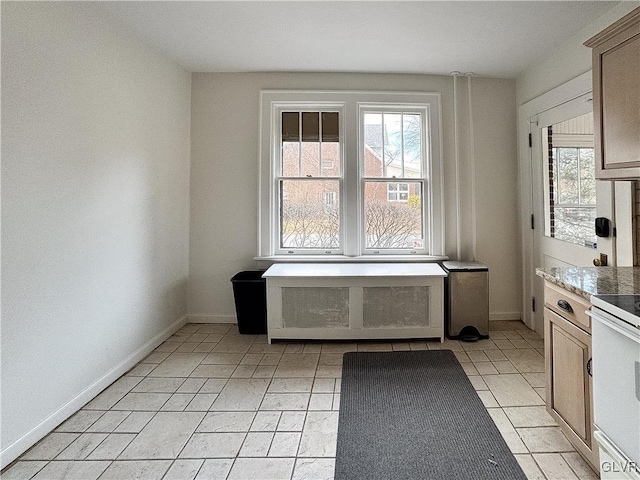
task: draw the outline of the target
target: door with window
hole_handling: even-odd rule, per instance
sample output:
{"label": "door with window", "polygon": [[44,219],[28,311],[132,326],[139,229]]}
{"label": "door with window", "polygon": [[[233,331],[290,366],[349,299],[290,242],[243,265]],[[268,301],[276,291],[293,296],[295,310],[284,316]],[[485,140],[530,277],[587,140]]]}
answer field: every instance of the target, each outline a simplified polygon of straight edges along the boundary
{"label": "door with window", "polygon": [[[591,97],[589,93],[530,118],[534,215],[532,219],[534,226],[534,240],[533,251],[535,267],[546,267],[594,266],[594,260],[600,261],[600,254],[606,254],[610,265],[614,262],[613,254],[614,248],[613,223],[608,238],[597,237],[595,233],[595,220],[597,216],[613,220],[613,205],[612,182],[595,181],[594,130]],[[535,284],[535,298],[542,302],[543,296],[543,281],[536,277]],[[535,310],[536,324],[542,321],[542,304]]]}

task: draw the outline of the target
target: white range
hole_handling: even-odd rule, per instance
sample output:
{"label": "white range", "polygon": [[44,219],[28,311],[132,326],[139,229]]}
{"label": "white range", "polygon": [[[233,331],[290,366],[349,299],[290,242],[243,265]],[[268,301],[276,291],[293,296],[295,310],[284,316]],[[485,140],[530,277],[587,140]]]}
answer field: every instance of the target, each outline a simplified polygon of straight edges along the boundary
{"label": "white range", "polygon": [[602,480],[617,479],[640,480],[640,294],[632,295],[595,295],[591,297],[592,309],[590,313],[592,320],[593,380],[594,422],[596,430],[594,435],[600,447],[600,474]]}

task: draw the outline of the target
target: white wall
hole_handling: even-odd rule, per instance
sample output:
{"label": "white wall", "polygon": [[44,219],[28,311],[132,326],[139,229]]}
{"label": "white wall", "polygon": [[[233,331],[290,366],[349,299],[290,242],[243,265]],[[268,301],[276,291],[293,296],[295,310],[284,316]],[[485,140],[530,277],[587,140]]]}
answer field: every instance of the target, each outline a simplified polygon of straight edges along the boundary
{"label": "white wall", "polygon": [[[331,74],[271,73],[211,74],[193,74],[192,83],[192,134],[190,266],[188,297],[189,316],[194,320],[233,321],[235,315],[230,278],[238,271],[257,267],[253,259],[257,252],[258,145],[259,93],[261,89],[272,89],[417,91],[440,92],[442,97],[446,222],[446,253],[453,258],[456,254],[455,183],[453,135],[453,99],[452,78],[444,76],[374,74]],[[493,318],[520,318],[520,271],[518,257],[518,238],[515,86],[513,80],[473,78],[473,108],[477,169],[478,259],[490,266],[490,309]],[[470,259],[471,241],[470,213],[471,207],[468,147],[461,150],[463,169],[463,251],[465,259]],[[467,131],[467,109],[460,107],[462,133]],[[459,87],[462,102],[466,101],[466,82],[463,78]]]}
{"label": "white wall", "polygon": [[473,79],[472,85],[475,149],[476,162],[477,254],[478,260],[487,263],[490,269],[490,311],[496,319],[517,319],[521,317],[521,301],[517,297],[521,289],[519,262],[520,257],[518,228],[519,214],[517,203],[517,166],[515,88],[514,81],[505,80]]}
{"label": "white wall", "polygon": [[587,25],[569,39],[556,47],[553,51],[543,57],[537,62],[533,63],[517,77],[517,104],[521,105],[591,69],[592,62],[591,49],[583,45],[584,42],[632,10],[640,5],[639,1],[623,1],[593,22]]}
{"label": "white wall", "polygon": [[2,465],[5,465],[130,367],[135,360],[185,320],[188,265],[189,179],[190,157],[190,74],[157,54],[115,24],[94,4],[67,2],[2,2],[2,373]]}

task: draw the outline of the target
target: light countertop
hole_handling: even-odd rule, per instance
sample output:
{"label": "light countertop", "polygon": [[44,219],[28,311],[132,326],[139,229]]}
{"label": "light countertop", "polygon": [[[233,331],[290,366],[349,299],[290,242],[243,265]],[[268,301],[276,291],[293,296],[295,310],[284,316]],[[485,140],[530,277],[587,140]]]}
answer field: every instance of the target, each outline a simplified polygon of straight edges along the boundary
{"label": "light countertop", "polygon": [[640,267],[554,267],[552,268],[536,268],[536,274],[546,280],[589,300],[591,295],[604,294],[640,294]]}

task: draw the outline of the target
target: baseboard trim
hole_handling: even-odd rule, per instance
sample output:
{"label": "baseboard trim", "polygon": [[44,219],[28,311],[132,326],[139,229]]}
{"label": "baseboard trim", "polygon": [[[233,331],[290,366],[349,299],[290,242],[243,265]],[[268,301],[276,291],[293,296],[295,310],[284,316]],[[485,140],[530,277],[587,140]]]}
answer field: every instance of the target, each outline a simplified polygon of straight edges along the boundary
{"label": "baseboard trim", "polygon": [[[235,315],[209,314],[188,314],[188,323],[222,324],[237,324],[237,319]],[[512,312],[491,312],[489,315],[489,321],[512,320],[520,320],[522,317],[521,312],[517,311]]]}
{"label": "baseboard trim", "polygon": [[112,383],[132,368],[180,328],[187,323],[188,317],[184,315],[123,360],[104,375],[57,410],[24,435],[0,452],[0,469],[3,469],[87,403]]}
{"label": "baseboard trim", "polygon": [[491,312],[489,315],[489,321],[515,320],[521,320],[522,314],[519,310],[514,312]]}
{"label": "baseboard trim", "polygon": [[235,315],[209,314],[188,314],[188,323],[200,323],[223,324],[237,324],[237,319]]}

